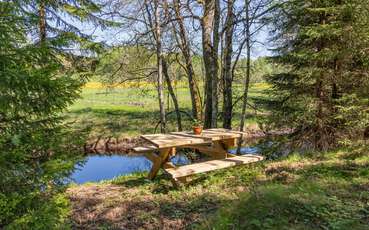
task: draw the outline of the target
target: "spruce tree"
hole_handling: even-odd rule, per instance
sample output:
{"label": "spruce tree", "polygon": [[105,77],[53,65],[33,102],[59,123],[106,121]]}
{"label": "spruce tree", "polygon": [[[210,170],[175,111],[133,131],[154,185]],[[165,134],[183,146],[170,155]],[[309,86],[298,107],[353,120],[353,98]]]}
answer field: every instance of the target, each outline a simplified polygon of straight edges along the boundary
{"label": "spruce tree", "polygon": [[32,44],[27,39],[27,19],[22,16],[22,9],[13,2],[0,1],[0,170],[0,229],[6,228],[13,229],[59,229],[64,228],[64,221],[67,215],[67,200],[60,195],[65,183],[65,179],[73,169],[75,164],[79,159],[78,155],[82,141],[80,133],[75,133],[63,124],[59,114],[78,97],[80,87],[82,83],[65,74],[61,75],[59,71],[61,65],[56,61],[51,48]]}
{"label": "spruce tree", "polygon": [[363,0],[293,0],[284,2],[272,13],[273,41],[275,45],[273,61],[281,63],[287,67],[287,71],[266,77],[271,86],[271,99],[268,104],[272,110],[270,122],[276,127],[282,128],[293,128],[293,139],[298,143],[321,150],[337,146],[341,141],[356,138],[368,123],[369,74],[369,13],[368,9],[369,1]]}

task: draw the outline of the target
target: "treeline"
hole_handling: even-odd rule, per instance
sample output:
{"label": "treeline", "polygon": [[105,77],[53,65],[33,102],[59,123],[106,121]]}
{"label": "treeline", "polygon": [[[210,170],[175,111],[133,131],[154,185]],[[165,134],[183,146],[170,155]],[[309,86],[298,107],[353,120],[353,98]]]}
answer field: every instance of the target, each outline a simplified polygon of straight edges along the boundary
{"label": "treeline", "polygon": [[[145,74],[154,76],[157,82],[158,97],[161,123],[161,131],[165,133],[165,111],[163,91],[166,82],[169,92],[172,87],[168,63],[176,62],[183,70],[187,78],[191,96],[193,117],[198,120],[203,120],[205,128],[217,127],[220,113],[223,128],[232,128],[234,93],[232,89],[237,78],[237,71],[243,68],[242,77],[244,87],[241,125],[238,129],[243,130],[248,100],[249,85],[254,77],[251,66],[251,52],[258,40],[259,31],[268,27],[269,33],[268,41],[274,54],[267,60],[280,67],[277,72],[268,74],[267,80],[271,86],[269,100],[260,101],[260,105],[272,112],[266,122],[273,129],[287,129],[292,131],[290,139],[300,146],[322,150],[331,148],[358,138],[368,126],[368,64],[367,55],[369,24],[367,1],[350,0],[340,1],[309,1],[295,0],[285,1],[251,0],[239,1],[229,0],[224,2],[216,0],[192,1],[156,1],[113,2],[111,6],[113,15],[129,33],[124,43],[144,47],[153,53],[152,68]],[[174,93],[170,94],[177,111],[178,102]],[[199,83],[202,76],[204,90],[199,90]],[[176,114],[180,122],[180,113]]]}
{"label": "treeline", "polygon": [[[249,81],[260,81],[262,77],[261,71],[271,71],[263,66],[271,66],[264,60],[251,61],[251,50],[258,41],[257,36],[266,24],[263,19],[273,8],[275,4],[271,0],[237,1],[185,1],[177,0],[171,1],[163,0],[151,1],[129,2],[113,1],[107,6],[112,18],[120,23],[119,30],[124,32],[123,40],[124,46],[107,55],[109,60],[101,68],[106,71],[111,71],[111,80],[121,82],[129,80],[154,79],[157,85],[161,132],[166,132],[166,114],[164,102],[164,87],[168,90],[177,112],[178,127],[181,127],[178,101],[174,92],[172,82],[174,75],[185,75],[191,96],[192,112],[193,119],[202,120],[205,128],[218,127],[218,114],[221,114],[223,128],[232,128],[234,94],[231,89],[235,81],[247,85],[244,92],[244,108],[247,104],[247,93]],[[117,62],[112,63],[112,57],[115,53],[121,53],[116,56]],[[250,74],[254,73],[252,63],[256,68],[255,78],[250,78]],[[100,60],[104,62],[104,57]]]}
{"label": "treeline", "polygon": [[[90,80],[103,82],[107,85],[116,85],[128,82],[156,82],[155,68],[156,58],[153,52],[143,47],[131,46],[124,47],[117,47],[109,48],[92,61],[89,57],[83,63],[94,68],[93,76]],[[250,65],[252,77],[250,80],[251,83],[258,83],[265,82],[265,76],[281,71],[282,67],[269,61],[267,57],[260,57],[252,59]],[[181,54],[177,53],[169,57],[168,58],[168,71],[170,76],[170,80],[174,82],[179,81],[184,82],[188,82],[186,73],[178,59]],[[200,86],[204,86],[204,70],[202,58],[200,55],[193,55],[192,60],[194,70],[194,74],[200,78],[198,79]],[[234,77],[233,81],[237,84],[242,84],[246,69],[246,59],[241,57],[235,67]],[[90,65],[94,63],[94,67]]]}

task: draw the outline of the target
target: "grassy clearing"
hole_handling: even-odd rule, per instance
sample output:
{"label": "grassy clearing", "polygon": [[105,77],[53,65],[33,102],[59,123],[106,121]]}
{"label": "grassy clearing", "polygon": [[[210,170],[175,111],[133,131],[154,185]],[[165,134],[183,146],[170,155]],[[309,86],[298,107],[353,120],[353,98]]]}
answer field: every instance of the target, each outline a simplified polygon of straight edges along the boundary
{"label": "grassy clearing", "polygon": [[[65,114],[68,121],[81,128],[92,127],[92,136],[137,136],[144,133],[154,133],[156,125],[159,119],[159,115],[156,89],[148,84],[144,85],[140,85],[141,89],[134,85],[128,85],[118,86],[114,88],[106,89],[99,83],[90,81],[82,91],[81,99],[69,108],[69,112]],[[191,115],[191,102],[188,88],[180,84],[176,89],[176,93],[182,110],[186,111]],[[256,84],[251,87],[250,94],[251,98],[263,97],[263,92],[268,86],[264,84]],[[173,112],[168,118],[168,124],[169,130],[176,130],[175,115]],[[254,111],[250,110],[247,124],[255,124],[259,116]],[[233,125],[237,127],[239,123],[240,113],[240,104],[236,106]],[[183,121],[185,129],[191,129],[191,119],[183,113]],[[173,111],[173,105],[167,96],[166,99],[167,111]],[[241,95],[242,85],[234,87],[235,95]]]}
{"label": "grassy clearing", "polygon": [[77,229],[182,229],[314,229],[369,229],[369,164],[368,147],[359,146],[354,148],[336,151],[313,156],[308,154],[304,156],[294,155],[282,160],[232,168],[201,175],[195,176],[189,185],[176,189],[172,187],[166,175],[161,175],[152,182],[145,179],[145,174],[138,174],[120,177],[111,181],[75,186],[67,190],[73,205],[72,225]]}

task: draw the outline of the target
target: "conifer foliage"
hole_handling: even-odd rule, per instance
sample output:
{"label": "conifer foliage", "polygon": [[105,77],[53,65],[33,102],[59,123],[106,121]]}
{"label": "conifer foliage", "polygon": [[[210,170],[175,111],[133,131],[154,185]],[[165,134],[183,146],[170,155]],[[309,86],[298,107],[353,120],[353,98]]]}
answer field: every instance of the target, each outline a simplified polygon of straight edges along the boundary
{"label": "conifer foliage", "polygon": [[0,170],[0,229],[6,226],[11,229],[60,229],[67,214],[65,210],[66,200],[58,195],[62,188],[66,177],[71,171],[78,160],[77,153],[80,149],[81,144],[79,136],[78,138],[62,124],[58,114],[77,97],[82,82],[74,79],[65,73],[61,75],[57,70],[62,66],[54,59],[53,51],[46,46],[40,46],[27,41],[27,19],[21,16],[21,9],[12,1],[0,1]]}
{"label": "conifer foliage", "polygon": [[368,124],[369,75],[368,77],[369,60],[369,0],[291,0],[279,5],[273,12],[271,18],[274,30],[272,39],[275,46],[275,54],[274,61],[283,64],[287,67],[287,71],[269,76],[267,80],[273,86],[271,92],[272,99],[268,104],[273,111],[270,121],[277,127],[292,127],[294,131],[294,138],[301,144],[319,149],[327,149],[337,145],[341,141],[356,138]]}

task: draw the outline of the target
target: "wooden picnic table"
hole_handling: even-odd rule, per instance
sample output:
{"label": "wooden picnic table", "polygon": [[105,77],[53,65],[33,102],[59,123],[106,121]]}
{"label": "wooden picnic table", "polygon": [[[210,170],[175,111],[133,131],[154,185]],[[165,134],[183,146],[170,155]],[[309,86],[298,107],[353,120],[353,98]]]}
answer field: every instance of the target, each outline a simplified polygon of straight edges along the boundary
{"label": "wooden picnic table", "polygon": [[[150,145],[145,147],[138,147],[134,149],[137,152],[143,153],[153,164],[149,174],[149,179],[153,179],[157,174],[161,167],[172,176],[173,182],[177,183],[179,181],[185,182],[188,175],[199,173],[232,166],[242,164],[258,161],[263,159],[261,156],[249,155],[241,157],[228,153],[228,149],[235,146],[237,139],[241,137],[244,133],[226,129],[205,129],[199,136],[190,131],[180,132],[174,132],[166,134],[158,134],[142,135],[141,138],[147,141]],[[170,157],[176,154],[176,148],[188,148],[197,150],[209,156],[212,160],[210,161],[189,165],[177,167],[170,162]]]}

